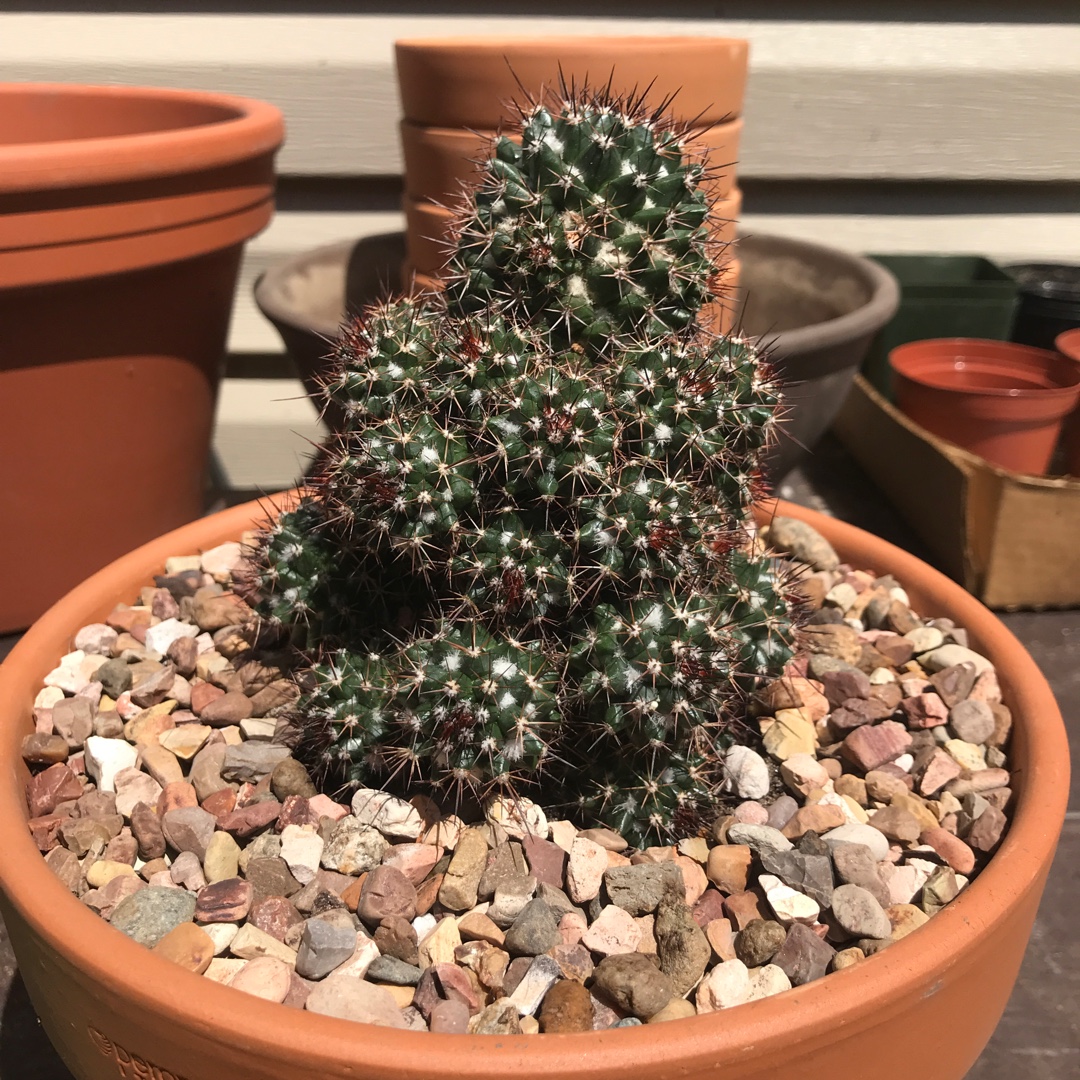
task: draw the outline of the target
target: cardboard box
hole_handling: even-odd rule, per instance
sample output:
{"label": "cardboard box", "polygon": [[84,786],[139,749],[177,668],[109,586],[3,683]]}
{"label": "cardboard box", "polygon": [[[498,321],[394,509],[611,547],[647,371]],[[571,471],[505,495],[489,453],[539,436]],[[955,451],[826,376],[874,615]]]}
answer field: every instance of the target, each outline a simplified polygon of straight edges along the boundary
{"label": "cardboard box", "polygon": [[1069,477],[1035,477],[1008,472],[923,430],[885,399],[860,375],[832,428],[836,435],[935,556],[935,564],[992,608],[1080,608],[1080,479]]}

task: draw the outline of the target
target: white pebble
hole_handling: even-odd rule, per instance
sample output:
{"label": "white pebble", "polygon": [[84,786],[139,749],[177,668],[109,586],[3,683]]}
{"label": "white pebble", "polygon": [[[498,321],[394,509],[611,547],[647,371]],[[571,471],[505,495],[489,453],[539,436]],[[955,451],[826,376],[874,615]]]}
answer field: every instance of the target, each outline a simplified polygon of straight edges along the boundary
{"label": "white pebble", "polygon": [[175,618],[170,618],[148,628],[146,632],[145,647],[164,656],[173,642],[179,639],[197,637],[200,628],[192,624],[182,622]]}
{"label": "white pebble", "polygon": [[750,992],[750,977],[746,965],[737,958],[717,964],[705,977],[699,985],[696,997],[697,1012],[701,1014],[710,1012],[740,1004],[746,1001]]}
{"label": "white pebble", "polygon": [[313,825],[302,825],[289,824],[282,831],[280,857],[285,861],[296,880],[303,885],[311,882],[315,877],[319,869],[324,842]]}
{"label": "white pebble", "polygon": [[751,748],[734,744],[725,754],[723,762],[728,785],[732,786],[741,799],[755,800],[762,798],[768,794],[771,784],[771,777],[767,762]]}
{"label": "white pebble", "polygon": [[773,964],[768,964],[749,973],[749,991],[746,1000],[751,1001],[767,997],[791,989],[792,985],[788,976],[781,968]]}
{"label": "white pebble", "polygon": [[485,808],[485,818],[490,824],[501,827],[510,837],[522,839],[527,835],[547,840],[549,832],[549,825],[543,809],[535,802],[526,798],[516,798],[505,796],[497,796],[488,802]]}
{"label": "white pebble", "polygon": [[138,754],[135,747],[124,740],[97,736],[89,736],[84,744],[86,772],[93,778],[99,789],[104,792],[115,792],[115,775],[123,769],[135,768]]}
{"label": "white pebble", "polygon": [[361,788],[354,794],[351,805],[353,814],[361,824],[373,827],[389,839],[417,840],[424,828],[424,823],[418,811],[411,804],[384,791]]}

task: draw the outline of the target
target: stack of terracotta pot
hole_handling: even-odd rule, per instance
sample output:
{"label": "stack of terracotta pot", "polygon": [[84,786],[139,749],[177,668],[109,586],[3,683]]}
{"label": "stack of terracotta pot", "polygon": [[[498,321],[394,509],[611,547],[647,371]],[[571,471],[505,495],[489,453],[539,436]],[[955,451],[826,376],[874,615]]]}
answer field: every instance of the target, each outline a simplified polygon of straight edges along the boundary
{"label": "stack of terracotta pot", "polygon": [[692,126],[691,147],[702,154],[708,171],[707,193],[715,203],[711,232],[718,269],[716,299],[707,314],[708,321],[725,331],[731,325],[739,268],[733,245],[742,198],[735,177],[747,70],[748,42],[739,39],[704,37],[591,37],[399,40],[396,47],[398,77],[404,113],[401,129],[405,166],[405,209],[408,253],[403,268],[404,287],[438,288],[452,240],[451,225],[462,194],[477,179],[477,162],[487,159],[492,140],[516,115],[515,103],[541,100],[561,85],[609,87],[616,94],[642,94],[652,108],[663,104],[676,121]]}

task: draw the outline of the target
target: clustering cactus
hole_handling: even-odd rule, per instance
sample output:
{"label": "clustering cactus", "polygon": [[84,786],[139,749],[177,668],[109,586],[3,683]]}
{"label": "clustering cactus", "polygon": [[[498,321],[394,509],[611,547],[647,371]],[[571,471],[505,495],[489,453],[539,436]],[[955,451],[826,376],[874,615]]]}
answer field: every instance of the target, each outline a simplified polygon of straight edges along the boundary
{"label": "clustering cactus", "polygon": [[501,137],[461,220],[446,295],[392,300],[367,312],[344,328],[326,393],[346,414],[346,430],[328,447],[325,471],[304,500],[269,529],[263,548],[260,610],[266,619],[289,628],[312,662],[297,719],[307,756],[328,776],[352,784],[511,789],[611,826],[639,844],[686,829],[702,816],[721,779],[720,758],[755,680],[778,672],[790,655],[791,624],[783,583],[747,531],[748,509],[760,490],[758,463],[774,429],[778,392],[752,343],[709,333],[698,320],[715,272],[700,165],[685,151],[683,132],[640,105],[586,92],[524,112],[521,146]]}

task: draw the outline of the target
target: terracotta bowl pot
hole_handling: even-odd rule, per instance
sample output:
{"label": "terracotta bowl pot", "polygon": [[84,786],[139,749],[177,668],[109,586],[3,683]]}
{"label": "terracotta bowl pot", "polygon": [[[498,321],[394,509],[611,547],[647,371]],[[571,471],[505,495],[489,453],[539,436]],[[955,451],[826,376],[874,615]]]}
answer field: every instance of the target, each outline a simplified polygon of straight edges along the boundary
{"label": "terracotta bowl pot", "polygon": [[[242,245],[268,223],[273,213],[274,155],[284,136],[281,114],[267,103],[223,95],[160,89],[2,83],[0,90],[0,500],[13,527],[0,529],[0,565],[13,568],[0,591],[0,633],[26,626],[69,588],[124,551],[201,514],[216,396]],[[161,414],[182,409],[183,423],[160,423]],[[110,499],[102,486],[122,485],[123,498]]]}
{"label": "terracotta bowl pot", "polygon": [[889,353],[896,402],[903,412],[928,431],[959,446],[1006,470],[1038,476],[1047,470],[1065,416],[1074,409],[1080,396],[1080,366],[1053,351],[980,339],[946,338],[904,344]]}
{"label": "terracotta bowl pot", "polygon": [[[410,262],[419,273],[437,275],[445,265],[453,244],[452,227],[456,214],[454,210],[429,202],[423,202],[406,195],[402,201],[405,214],[407,245]],[[718,260],[722,259],[723,248],[734,242],[742,200],[742,192],[736,187],[728,198],[715,202],[713,209],[713,221],[709,237],[714,249],[713,257]]]}
{"label": "terracotta bowl pot", "polygon": [[395,44],[398,79],[405,118],[418,124],[447,128],[496,129],[515,114],[510,102],[541,98],[546,90],[557,90],[562,78],[577,85],[610,86],[615,93],[644,92],[646,103],[655,108],[672,98],[670,112],[704,126],[720,123],[741,116],[747,71],[748,41],[718,37],[546,36],[403,39]]}
{"label": "terracotta bowl pot", "polygon": [[737,245],[742,266],[736,324],[747,334],[764,342],[784,388],[785,414],[777,443],[768,458],[768,473],[775,483],[785,476],[818,442],[840,410],[874,336],[896,313],[901,293],[895,276],[873,260],[836,248],[789,237],[752,233],[741,235]]}
{"label": "terracotta bowl pot", "polygon": [[[456,194],[464,188],[475,185],[478,175],[478,162],[490,158],[490,148],[498,133],[494,130],[481,131],[423,126],[404,119],[399,126],[405,167],[405,192],[414,199],[452,205]],[[743,121],[739,119],[710,127],[695,134],[688,142],[694,151],[702,153],[709,166],[710,178],[702,185],[709,197],[723,199],[729,194],[734,184]],[[509,133],[508,137],[520,143],[520,134]]]}
{"label": "terracotta bowl pot", "polygon": [[194,552],[237,537],[264,513],[251,503],[184,527],[133,552],[79,586],[41,618],[0,667],[0,883],[2,911],[30,997],[51,1040],[78,1080],[116,1080],[117,1075],[172,1080],[503,1080],[658,1080],[775,1080],[778,1075],[823,1080],[852,1075],[852,1062],[872,1062],[874,1080],[961,1080],[987,1042],[1005,1006],[1021,962],[1064,817],[1069,786],[1068,743],[1052,693],[1031,657],[995,617],[956,584],[916,559],[867,533],[801,508],[779,504],[781,510],[817,527],[853,565],[896,575],[920,612],[954,619],[994,664],[1015,718],[1011,749],[1015,808],[1010,829],[985,871],[931,922],[862,964],[776,996],[710,1015],[655,1025],[578,1035],[492,1037],[417,1033],[362,1026],[265,1002],[186,972],[120,934],[73,897],[47,867],[28,832],[20,739],[33,728],[32,702],[44,676],[71,644],[73,633],[149,583],[168,555]]}
{"label": "terracotta bowl pot", "polygon": [[[780,480],[821,437],[840,407],[873,335],[895,312],[900,292],[895,277],[872,261],[841,250],[786,237],[753,235],[739,239],[740,258],[729,265],[741,275],[733,324],[767,341],[771,358],[784,380],[787,409],[778,444],[769,459],[770,476]],[[343,318],[393,290],[411,288],[412,270],[404,256],[404,234],[388,233],[319,248],[282,262],[263,274],[255,286],[255,301],[280,333],[309,392],[319,404],[318,381]],[[438,287],[435,277],[417,274],[421,287]],[[340,429],[340,417],[330,410],[326,421]]]}

